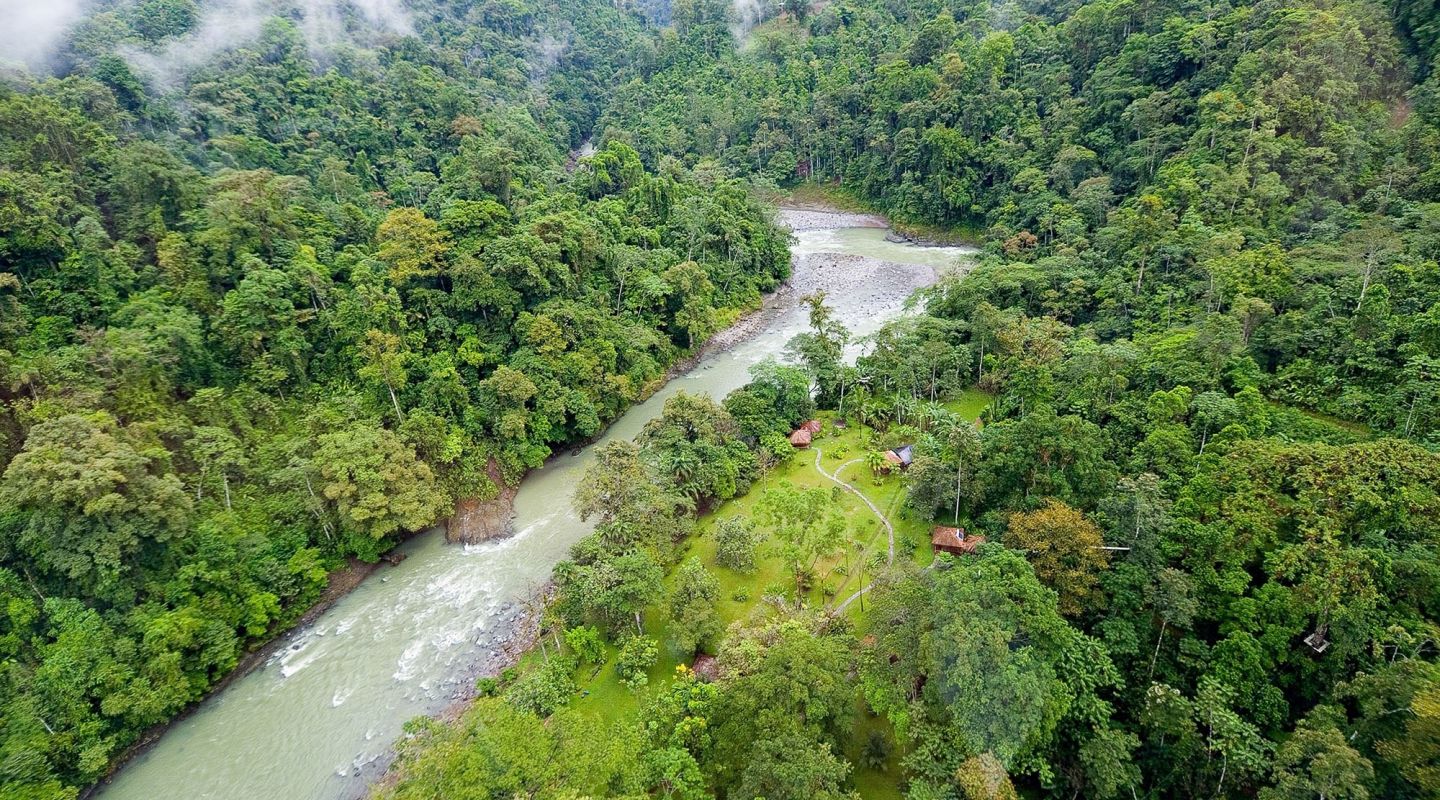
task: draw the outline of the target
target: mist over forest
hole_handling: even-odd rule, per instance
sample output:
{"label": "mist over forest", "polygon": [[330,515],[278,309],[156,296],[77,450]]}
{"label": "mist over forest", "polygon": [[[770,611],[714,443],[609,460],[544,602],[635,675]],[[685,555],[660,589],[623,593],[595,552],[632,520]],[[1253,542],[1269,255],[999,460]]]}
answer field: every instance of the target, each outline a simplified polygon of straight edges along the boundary
{"label": "mist over forest", "polygon": [[[465,509],[503,528],[527,473],[578,451],[595,460],[548,508],[578,532],[547,587],[502,634],[519,649],[466,685],[455,713],[407,725],[376,798],[900,798],[1432,798],[1440,785],[1440,10],[1429,0],[97,0],[0,1],[0,800],[74,800],[102,781],[195,704],[269,655],[418,536],[460,535]],[[792,311],[805,324],[727,396],[670,396],[632,441],[593,442],[686,369]],[[847,311],[906,307],[858,334]],[[866,280],[896,271],[923,266],[925,280]]]}

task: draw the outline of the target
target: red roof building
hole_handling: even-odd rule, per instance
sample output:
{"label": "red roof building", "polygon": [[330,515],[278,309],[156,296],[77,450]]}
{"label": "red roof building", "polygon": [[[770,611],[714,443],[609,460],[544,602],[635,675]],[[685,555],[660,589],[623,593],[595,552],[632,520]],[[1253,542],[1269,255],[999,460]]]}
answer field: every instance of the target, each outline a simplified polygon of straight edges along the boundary
{"label": "red roof building", "polygon": [[789,438],[790,443],[796,448],[807,448],[811,443],[813,438],[811,433],[803,428],[793,431]]}
{"label": "red roof building", "polygon": [[943,552],[958,556],[972,554],[977,546],[987,541],[984,535],[967,535],[964,529],[956,527],[936,526],[932,533],[932,552],[938,553]]}

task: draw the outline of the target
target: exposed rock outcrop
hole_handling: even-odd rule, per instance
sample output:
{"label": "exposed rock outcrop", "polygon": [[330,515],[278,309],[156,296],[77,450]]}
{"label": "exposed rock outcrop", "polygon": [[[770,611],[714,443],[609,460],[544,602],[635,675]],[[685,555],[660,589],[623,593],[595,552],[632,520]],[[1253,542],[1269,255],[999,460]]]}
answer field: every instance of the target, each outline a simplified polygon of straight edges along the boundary
{"label": "exposed rock outcrop", "polygon": [[505,481],[498,462],[492,457],[487,463],[486,470],[487,477],[499,490],[497,495],[491,499],[469,498],[461,500],[446,525],[446,540],[451,543],[473,544],[507,536],[513,533],[514,499],[519,487],[510,485]]}

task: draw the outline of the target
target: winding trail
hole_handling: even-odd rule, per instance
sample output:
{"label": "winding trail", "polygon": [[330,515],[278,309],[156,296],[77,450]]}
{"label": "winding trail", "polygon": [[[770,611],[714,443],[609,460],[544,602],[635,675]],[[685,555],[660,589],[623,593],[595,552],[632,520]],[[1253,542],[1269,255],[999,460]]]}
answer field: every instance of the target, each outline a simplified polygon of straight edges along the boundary
{"label": "winding trail", "polygon": [[[866,506],[872,511],[886,528],[888,543],[887,565],[892,564],[895,556],[895,532],[892,524],[876,505],[858,489],[838,477],[839,473],[850,465],[861,462],[863,459],[853,459],[838,466],[833,473],[826,471],[821,464],[823,449],[816,447],[815,467],[823,476],[859,497]],[[851,603],[858,599],[871,589],[873,582],[862,587],[830,611],[832,616],[843,613]]]}

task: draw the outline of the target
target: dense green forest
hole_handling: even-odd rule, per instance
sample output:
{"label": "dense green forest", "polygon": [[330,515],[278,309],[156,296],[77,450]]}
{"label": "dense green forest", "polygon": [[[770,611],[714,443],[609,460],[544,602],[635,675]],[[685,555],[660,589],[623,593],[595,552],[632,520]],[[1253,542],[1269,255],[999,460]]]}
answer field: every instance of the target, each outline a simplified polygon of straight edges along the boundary
{"label": "dense green forest", "polygon": [[[809,332],[729,398],[675,398],[635,443],[608,446],[577,492],[577,510],[600,524],[558,571],[546,637],[560,647],[495,681],[458,724],[416,723],[387,794],[399,798],[643,796],[782,800],[854,796],[858,768],[881,768],[909,799],[1033,797],[1427,798],[1440,796],[1440,69],[1440,11],[1424,0],[1120,0],[982,3],[900,0],[731,5],[713,0],[620,6],[588,0],[407,3],[412,30],[369,32],[353,12],[340,42],[317,47],[297,10],[280,3],[250,39],[191,62],[206,8],[192,0],[106,2],[66,37],[49,70],[6,72],[0,100],[0,798],[72,798],[146,729],[170,719],[321,597],[328,573],[446,517],[457,498],[490,497],[564,444],[586,440],[662,379],[666,369],[788,276],[787,243],[753,190],[815,183],[923,232],[968,231],[985,247],[973,271],[926,292],[923,311],[874,335],[853,367],[839,358],[849,337],[815,297]],[[990,539],[974,555],[878,564],[861,613],[832,616],[809,591],[837,530],[820,494],[766,489],[750,519],[715,527],[722,569],[745,575],[760,553],[777,553],[788,573],[753,617],[722,627],[714,573],[686,555],[700,513],[741,497],[790,453],[786,433],[818,408],[862,431],[873,451],[913,441],[917,458],[903,478],[906,519],[959,524]],[[611,653],[641,710],[612,720],[574,711],[575,678]],[[662,646],[717,656],[713,682],[686,670],[650,686],[645,672]],[[978,429],[943,405],[974,387],[994,396]],[[634,629],[659,607],[686,635],[661,643]],[[858,705],[870,732],[859,761],[846,756]],[[575,165],[566,154],[591,137],[601,149]]]}
{"label": "dense green forest", "polygon": [[[203,23],[191,0],[151,0],[102,8],[68,37],[58,78],[10,72],[0,89],[0,598],[0,798],[71,798],[146,728],[168,720],[319,598],[329,572],[354,555],[372,561],[401,537],[446,518],[458,498],[495,496],[495,480],[514,481],[562,444],[586,439],[661,380],[667,367],[789,274],[785,237],[739,183],[669,162],[647,171],[633,151],[617,143],[567,175],[566,154],[590,129],[606,86],[632,71],[646,46],[639,21],[602,3],[412,3],[416,34],[321,52],[309,48],[299,23],[283,13],[266,20],[256,36],[163,83],[137,66]],[[542,42],[561,34],[569,45],[547,61]]]}
{"label": "dense green forest", "polygon": [[[879,769],[911,800],[1036,797],[1430,798],[1440,796],[1440,379],[1440,12],[1429,2],[793,2],[762,8],[752,30],[724,2],[676,2],[649,67],[618,88],[600,117],[604,142],[625,142],[651,167],[675,160],[782,188],[813,181],[925,233],[968,230],[985,245],[975,269],[926,293],[924,310],[871,336],[853,368],[838,358],[848,337],[816,298],[811,330],[791,345],[792,366],[769,365],[725,401],[677,399],[633,444],[607,448],[576,494],[577,510],[601,524],[558,571],[552,647],[522,670],[483,684],[485,695],[458,724],[416,723],[386,798],[637,796],[789,799],[860,797],[859,771]],[[831,526],[830,495],[767,486],[745,515],[698,528],[694,513],[742,496],[791,455],[783,436],[816,408],[861,430],[881,486],[884,448],[915,442],[902,518],[960,525],[989,539],[973,555],[881,561],[864,611],[839,613],[811,565],[843,549],[844,520]],[[745,618],[721,625],[719,580],[753,573],[767,552],[790,571]],[[608,666],[639,698],[635,714],[586,715],[585,689]],[[717,656],[711,675],[680,671],[648,687],[646,669],[664,648]],[[945,401],[977,386],[994,397],[979,428],[946,408]],[[696,560],[697,537],[713,539],[714,566]],[[869,730],[858,758],[847,755],[860,727]],[[648,635],[660,617],[669,640]]]}

